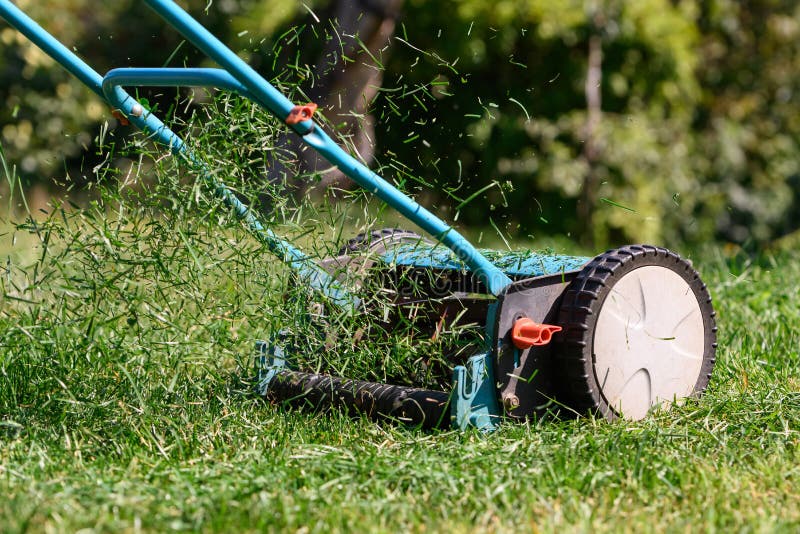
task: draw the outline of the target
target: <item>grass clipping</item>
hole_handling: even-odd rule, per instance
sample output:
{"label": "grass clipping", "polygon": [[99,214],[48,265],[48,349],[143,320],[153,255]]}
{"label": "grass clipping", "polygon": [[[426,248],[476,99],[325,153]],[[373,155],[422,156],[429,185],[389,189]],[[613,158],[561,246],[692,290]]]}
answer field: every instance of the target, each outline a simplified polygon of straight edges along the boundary
{"label": "grass clipping", "polygon": [[[394,317],[396,293],[374,269],[338,272],[339,279],[365,301],[362,312],[345,315],[307,287],[213,195],[202,178],[141,136],[119,149],[112,131],[99,140],[115,165],[99,168],[92,198],[86,206],[70,206],[68,201],[33,215],[22,209],[23,222],[8,225],[11,237],[25,235],[34,245],[28,254],[10,259],[2,282],[6,345],[16,347],[4,362],[2,403],[7,407],[41,403],[42,384],[55,395],[100,399],[110,390],[124,390],[125,402],[135,406],[152,405],[153,396],[187,403],[219,394],[211,384],[225,383],[245,394],[252,389],[254,342],[282,331],[289,332],[287,351],[291,368],[365,380],[448,390],[452,366],[481,346],[480,329],[454,321],[437,323],[435,333],[420,331],[409,317]],[[296,152],[281,148],[284,127],[258,108],[237,97],[221,96],[195,108],[188,121],[175,127],[188,138],[191,149],[210,174],[229,185],[238,198],[259,212],[266,227],[304,250],[315,261],[335,256],[342,245],[356,234],[381,226],[381,213],[364,193],[337,189],[310,194],[321,174],[298,172]],[[374,261],[374,253],[365,248],[350,254]],[[10,183],[15,182],[12,169],[8,169]]]}

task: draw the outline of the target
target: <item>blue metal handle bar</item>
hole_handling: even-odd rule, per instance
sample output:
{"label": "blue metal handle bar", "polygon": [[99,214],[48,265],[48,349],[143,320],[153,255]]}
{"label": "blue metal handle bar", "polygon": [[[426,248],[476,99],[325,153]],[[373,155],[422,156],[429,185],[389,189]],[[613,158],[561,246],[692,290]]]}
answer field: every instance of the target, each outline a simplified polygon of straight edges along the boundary
{"label": "blue metal handle bar", "polygon": [[[478,252],[470,243],[452,228],[346,153],[308,119],[291,127],[310,145],[368,191],[372,192],[446,245],[482,279],[493,294],[497,295],[512,282],[510,278]],[[145,2],[211,58],[227,69],[247,91],[246,95],[283,120],[294,107],[291,102],[172,1],[145,0]],[[102,77],[43,29],[8,0],[0,0],[0,15],[56,60],[97,94],[105,99],[102,87]],[[276,248],[297,252],[288,254],[290,258],[306,258],[299,251],[264,228],[230,191],[222,199],[246,218],[246,224],[268,244],[278,241],[284,244]],[[147,128],[159,140],[171,147],[174,152],[181,153],[186,150],[179,138],[159,121],[155,130]],[[319,269],[318,278],[324,282],[327,274]],[[138,126],[148,126],[135,117],[131,120]],[[132,101],[127,114],[134,109]],[[151,121],[157,120],[153,115],[148,115]],[[206,170],[203,174],[212,179]]]}
{"label": "blue metal handle bar", "polygon": [[[499,295],[512,281],[505,273],[486,258],[467,240],[450,226],[348,154],[340,147],[320,128],[315,126],[311,119],[294,125],[294,130],[302,136],[303,140],[362,187],[375,195],[451,249],[486,285],[492,294]],[[288,99],[198,22],[171,0],[143,0],[146,4],[199,49],[225,69],[253,95],[256,101],[265,107],[281,120],[285,120],[294,106]]]}
{"label": "blue metal handle bar", "polygon": [[225,70],[212,68],[119,68],[109,71],[102,79],[102,94],[107,99],[114,86],[187,87],[211,87],[235,92],[253,101],[257,101],[255,97],[240,83]]}
{"label": "blue metal handle bar", "polygon": [[[110,73],[104,87],[104,78],[58,41],[8,0],[0,0],[0,16],[6,20],[102,98],[119,109],[138,127],[191,165],[220,199],[240,217],[251,232],[274,253],[280,256],[294,269],[307,285],[318,290],[346,312],[351,313],[360,306],[360,300],[344,288],[313,260],[263,226],[250,209],[239,200],[233,192],[211,174],[203,163],[193,155],[183,141],[153,114],[143,110],[134,112],[133,108],[139,104],[121,88],[112,84],[140,79],[130,73],[139,69],[119,69]],[[177,75],[180,84],[205,85],[214,85],[240,92],[249,97],[247,90],[228,74],[216,69],[164,69],[173,71],[182,70]],[[155,71],[162,69],[146,69],[141,78],[147,80],[149,75],[152,83],[146,85],[176,85],[163,79]]]}

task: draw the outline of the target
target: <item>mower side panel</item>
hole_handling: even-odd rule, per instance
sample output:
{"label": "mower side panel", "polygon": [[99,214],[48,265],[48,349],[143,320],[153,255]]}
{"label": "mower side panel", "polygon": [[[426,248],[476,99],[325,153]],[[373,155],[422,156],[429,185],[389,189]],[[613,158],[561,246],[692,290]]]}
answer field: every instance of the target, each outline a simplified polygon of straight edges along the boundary
{"label": "mower side panel", "polygon": [[505,409],[506,416],[516,419],[527,419],[554,407],[553,402],[556,392],[556,379],[551,350],[552,344],[522,349],[515,347],[511,339],[511,331],[515,322],[524,316],[542,324],[557,324],[560,302],[563,294],[569,284],[577,275],[579,271],[572,271],[561,275],[551,275],[518,281],[511,285],[505,294],[498,299],[498,309],[495,320],[496,335],[493,350],[499,397]]}

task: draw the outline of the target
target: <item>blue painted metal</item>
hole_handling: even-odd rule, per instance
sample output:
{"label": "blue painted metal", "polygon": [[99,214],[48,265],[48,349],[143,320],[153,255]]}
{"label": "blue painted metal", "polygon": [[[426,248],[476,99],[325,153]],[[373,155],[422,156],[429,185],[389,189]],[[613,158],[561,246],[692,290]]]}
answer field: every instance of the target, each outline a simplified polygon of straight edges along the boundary
{"label": "blue painted metal", "polygon": [[[301,135],[303,140],[362,187],[374,194],[451,249],[486,285],[492,294],[499,295],[512,281],[454,229],[344,151],[321,129],[308,120],[292,127]],[[285,120],[294,105],[212,34],[171,0],[144,0],[146,4],[154,10],[198,48],[214,60],[250,91],[258,103],[270,110],[281,120]]]}
{"label": "blue painted metal", "polygon": [[484,256],[458,232],[413,200],[348,155],[318,127],[313,132],[303,136],[303,140],[314,148],[331,162],[338,166],[342,171],[367,190],[373,193],[393,208],[445,245],[459,258],[484,282],[491,293],[497,297],[511,283],[511,279]]}
{"label": "blue painted metal", "polygon": [[[103,88],[103,78],[7,0],[0,0],[0,14],[99,95],[103,96],[120,109],[136,126],[145,130],[156,141],[168,145],[175,154],[187,155],[183,142],[151,113],[138,118],[133,112],[137,103],[118,85],[136,83],[148,85],[163,84],[172,76],[177,76],[173,85],[193,84],[218,86],[239,92],[266,108],[283,121],[289,114],[294,105],[266,80],[171,0],[143,0],[153,9],[199,48],[223,67],[227,74],[208,69],[190,69],[180,73],[177,69],[148,69],[112,71]],[[323,130],[309,120],[291,126],[306,142],[360,185],[380,198],[447,246],[483,280],[492,294],[499,295],[511,282],[510,278],[488,260],[454,229],[341,149]],[[273,251],[286,257],[293,267],[308,265],[307,258],[287,243],[280,244],[278,238],[265,228],[237,198],[220,183],[211,184],[222,198]],[[309,285],[327,287],[332,286],[324,270],[311,268],[315,275],[309,278]],[[199,162],[188,156],[188,160],[196,168]],[[205,171],[204,176],[214,179]],[[325,282],[319,285],[317,278]]]}
{"label": "blue painted metal", "polygon": [[[172,0],[143,0],[147,5],[198,48],[244,85],[255,98],[257,102],[267,108],[283,122],[295,105],[264,79],[252,68]],[[313,122],[309,120],[298,124],[295,130],[302,135],[313,128]]]}
{"label": "blue painted metal", "polygon": [[[534,252],[525,250],[515,251],[498,251],[482,249],[478,251],[510,277],[531,277],[556,274],[577,270],[590,261],[592,258],[561,255],[547,252]],[[401,243],[393,247],[382,255],[382,260],[389,264],[438,270],[471,271],[471,267],[457,257],[449,250],[438,245],[431,245],[421,242],[419,243]]]}
{"label": "blue painted metal", "polygon": [[496,324],[496,316],[498,309],[498,305],[495,301],[488,309],[485,327],[486,337],[486,351],[469,358],[466,366],[456,366],[453,371],[453,387],[450,406],[452,426],[463,430],[471,426],[486,432],[494,431],[501,420],[502,413],[499,403],[491,348],[497,339]]}
{"label": "blue painted metal", "polygon": [[256,352],[255,357],[255,364],[257,375],[257,383],[256,390],[259,395],[266,396],[271,382],[278,372],[288,369],[284,348],[284,333],[280,332],[269,341],[257,341],[255,345]]}
{"label": "blue painted metal", "polygon": [[[137,81],[139,75],[144,85],[159,85],[172,86],[187,83],[194,85],[216,85],[241,92],[246,96],[250,96],[247,90],[226,73],[210,69],[188,69],[181,74],[178,69],[165,69],[164,76],[156,73],[157,69],[118,69],[109,79],[105,79],[15,6],[8,0],[0,0],[0,15],[101,97],[107,100],[125,114],[131,122],[148,134],[154,140],[169,147],[174,154],[182,157],[194,170],[200,174],[216,195],[240,217],[251,232],[274,253],[292,266],[307,285],[318,290],[345,311],[352,312],[359,306],[360,300],[345,289],[315,262],[288,242],[281,239],[261,223],[253,212],[237,198],[233,192],[209,173],[207,168],[192,155],[181,139],[168,128],[153,114],[146,111],[116,83]],[[134,106],[138,106],[142,113],[134,112]],[[174,76],[171,84],[166,75]]]}
{"label": "blue painted metal", "polygon": [[494,367],[491,352],[488,351],[471,357],[468,361],[467,366],[456,366],[453,371],[453,389],[451,399],[451,417],[453,426],[463,430],[469,427],[473,427],[486,432],[493,431],[500,421],[501,413],[497,397],[497,390],[494,377]]}
{"label": "blue painted metal", "polygon": [[0,0],[0,16],[68,70],[99,96],[107,100],[126,114],[135,125],[147,133],[156,141],[168,146],[174,154],[181,156],[195,171],[199,172],[217,196],[241,218],[250,231],[274,253],[280,256],[297,271],[306,284],[319,290],[333,302],[351,313],[359,306],[360,300],[342,287],[311,259],[287,242],[281,239],[263,225],[249,208],[238,200],[234,193],[210,174],[206,167],[191,154],[181,139],[162,123],[155,115],[145,111],[139,117],[132,114],[138,103],[116,84],[134,81],[139,75],[144,85],[180,85],[190,82],[194,85],[216,85],[241,92],[246,96],[250,96],[246,89],[228,74],[210,69],[188,69],[182,74],[175,69],[164,69],[176,83],[170,83],[153,69],[118,69],[107,81],[99,74],[8,0]]}
{"label": "blue painted metal", "polygon": [[103,95],[114,86],[122,86],[181,87],[193,86],[198,87],[211,87],[235,92],[251,100],[255,100],[254,96],[240,83],[226,71],[222,69],[204,68],[118,68],[108,72],[102,79]]}

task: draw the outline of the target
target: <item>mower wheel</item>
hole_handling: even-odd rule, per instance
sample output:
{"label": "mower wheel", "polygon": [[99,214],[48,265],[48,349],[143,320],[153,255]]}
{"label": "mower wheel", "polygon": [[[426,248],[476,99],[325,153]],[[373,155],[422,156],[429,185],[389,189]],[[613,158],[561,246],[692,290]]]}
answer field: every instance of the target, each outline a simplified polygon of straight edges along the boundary
{"label": "mower wheel", "polygon": [[667,407],[674,401],[701,394],[707,388],[715,361],[716,333],[715,314],[707,288],[689,262],[666,249],[645,245],[632,245],[604,252],[587,264],[565,291],[560,308],[559,324],[563,326],[556,358],[564,376],[563,401],[580,413],[596,413],[612,420],[620,417],[632,420],[643,419],[653,407]]}

